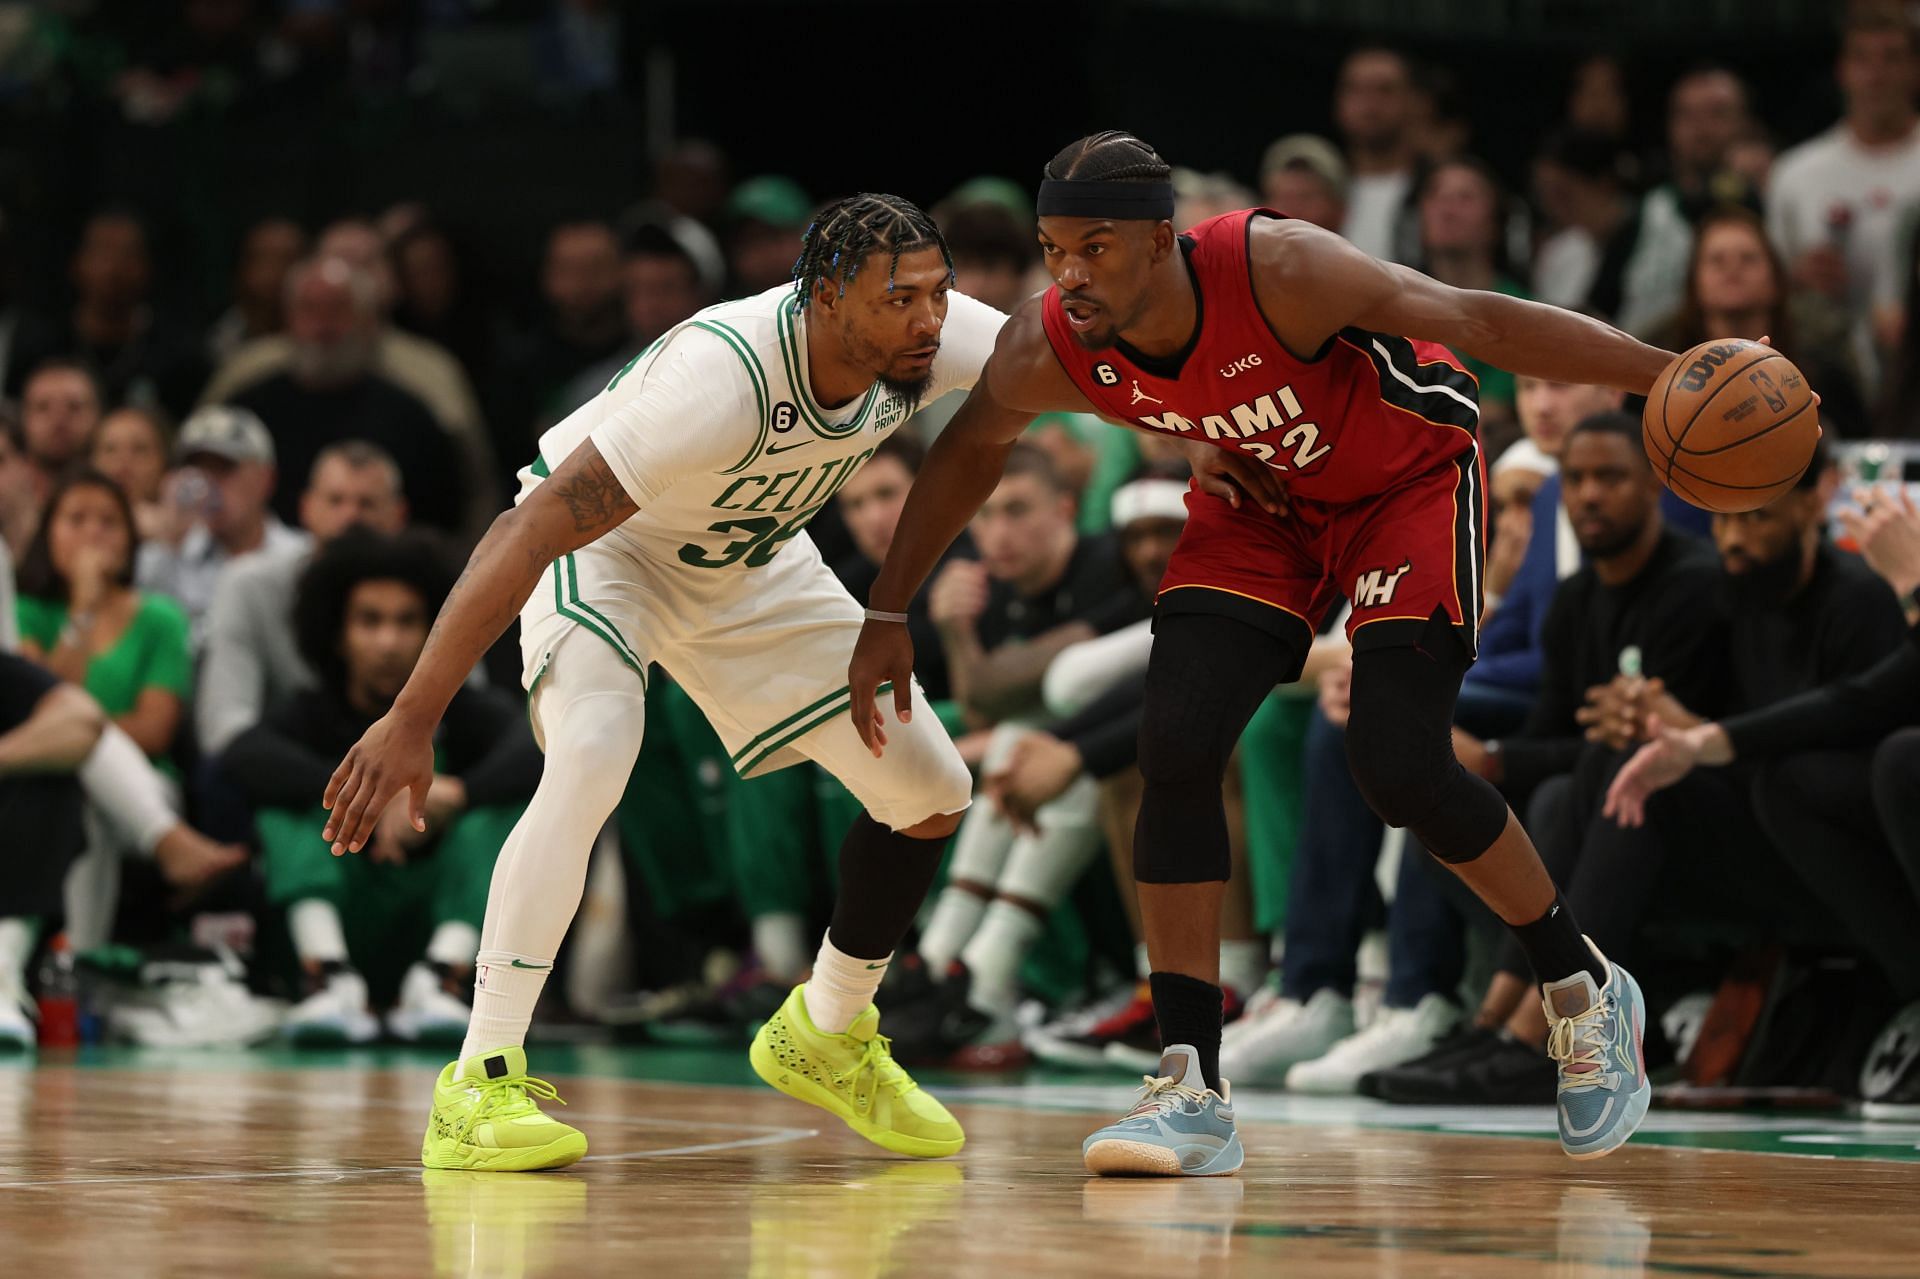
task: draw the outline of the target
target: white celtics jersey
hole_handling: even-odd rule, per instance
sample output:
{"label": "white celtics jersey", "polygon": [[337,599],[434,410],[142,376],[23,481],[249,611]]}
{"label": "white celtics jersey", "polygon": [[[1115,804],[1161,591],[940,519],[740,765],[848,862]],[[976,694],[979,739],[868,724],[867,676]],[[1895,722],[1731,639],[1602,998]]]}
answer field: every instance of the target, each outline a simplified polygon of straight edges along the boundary
{"label": "white celtics jersey", "polygon": [[[707,308],[667,333],[620,372],[605,390],[541,436],[539,458],[523,475],[522,497],[589,437],[640,510],[601,541],[657,564],[714,572],[765,566],[912,413],[905,397],[877,383],[855,402],[831,411],[816,404],[808,381],[807,318],[793,285],[783,285],[754,296]],[[977,301],[953,291],[924,403],[974,384],[1006,317]]]}

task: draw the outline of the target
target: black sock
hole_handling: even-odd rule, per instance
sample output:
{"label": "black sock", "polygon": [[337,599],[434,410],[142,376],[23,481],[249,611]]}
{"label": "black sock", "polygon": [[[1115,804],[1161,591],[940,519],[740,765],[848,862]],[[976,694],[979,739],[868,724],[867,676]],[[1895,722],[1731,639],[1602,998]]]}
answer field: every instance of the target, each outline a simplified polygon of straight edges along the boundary
{"label": "black sock", "polygon": [[834,945],[847,955],[872,961],[893,954],[905,937],[935,875],[947,838],[921,839],[895,832],[862,812],[844,839],[839,860],[840,884],[828,933]]}
{"label": "black sock", "polygon": [[1223,1015],[1223,994],[1220,986],[1182,974],[1155,971],[1149,977],[1152,1000],[1163,1047],[1178,1044],[1190,1045],[1195,1051],[1207,1086],[1218,1092],[1220,1087],[1219,1055]]}
{"label": "black sock", "polygon": [[1532,923],[1509,926],[1515,938],[1525,953],[1539,983],[1546,984],[1561,980],[1581,971],[1588,972],[1598,989],[1607,981],[1602,964],[1587,944],[1563,898],[1557,892],[1554,901],[1543,915]]}

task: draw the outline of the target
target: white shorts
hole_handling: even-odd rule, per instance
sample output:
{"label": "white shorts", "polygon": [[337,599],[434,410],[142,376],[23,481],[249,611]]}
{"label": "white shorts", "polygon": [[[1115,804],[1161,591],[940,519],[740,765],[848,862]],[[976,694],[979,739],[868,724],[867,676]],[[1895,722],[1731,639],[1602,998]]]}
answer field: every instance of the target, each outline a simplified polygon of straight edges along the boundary
{"label": "white shorts", "polygon": [[[659,663],[700,706],[728,750],[735,771],[748,778],[812,758],[839,778],[876,819],[897,829],[966,808],[972,787],[969,772],[915,681],[911,724],[893,721],[890,691],[879,698],[889,741],[882,759],[874,760],[852,727],[847,669],[863,620],[862,609],[826,566],[811,540],[802,532],[762,568],[707,570],[663,566],[596,542],[551,565],[521,613],[523,682],[531,697],[562,639],[579,630],[609,645],[643,685],[649,663]],[[535,698],[534,729],[541,734]]]}

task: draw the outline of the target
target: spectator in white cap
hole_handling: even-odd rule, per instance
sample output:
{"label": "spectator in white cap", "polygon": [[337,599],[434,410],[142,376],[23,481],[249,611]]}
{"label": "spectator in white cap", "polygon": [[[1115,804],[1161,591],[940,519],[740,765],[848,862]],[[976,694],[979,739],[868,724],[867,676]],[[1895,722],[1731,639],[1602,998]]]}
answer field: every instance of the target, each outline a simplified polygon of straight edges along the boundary
{"label": "spectator in white cap", "polygon": [[136,584],[144,591],[170,596],[184,608],[192,625],[195,652],[203,639],[203,623],[222,569],[236,557],[260,549],[299,543],[302,539],[269,510],[276,479],[274,443],[262,421],[249,410],[226,406],[209,406],[196,411],[183,426],[173,452],[178,469],[170,484],[171,499],[190,523],[175,547],[153,542],[142,546],[136,565]]}
{"label": "spectator in white cap", "polygon": [[1301,219],[1339,234],[1346,220],[1350,174],[1346,161],[1334,144],[1320,136],[1302,133],[1285,136],[1270,145],[1263,157],[1260,176],[1262,196],[1267,205],[1290,217]]}

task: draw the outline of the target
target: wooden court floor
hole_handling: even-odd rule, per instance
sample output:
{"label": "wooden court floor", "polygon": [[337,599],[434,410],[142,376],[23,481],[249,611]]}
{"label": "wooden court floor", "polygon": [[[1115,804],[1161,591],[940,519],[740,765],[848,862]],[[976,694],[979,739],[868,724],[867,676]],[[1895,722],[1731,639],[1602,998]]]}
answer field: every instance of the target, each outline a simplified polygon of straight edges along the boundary
{"label": "wooden court floor", "polygon": [[1248,1168],[1239,1178],[1174,1182],[1090,1180],[1080,1169],[1077,1146],[1097,1117],[999,1102],[956,1103],[971,1140],[960,1158],[931,1164],[890,1158],[770,1090],[554,1074],[594,1152],[566,1174],[425,1173],[415,1163],[432,1065],[424,1059],[395,1066],[344,1059],[299,1070],[177,1058],[167,1065],[93,1070],[51,1063],[0,1070],[0,1276],[211,1276],[887,1276],[1147,1275],[1624,1276],[1920,1275],[1920,1164],[1634,1146],[1602,1163],[1571,1163],[1546,1141],[1327,1124],[1248,1123]]}

